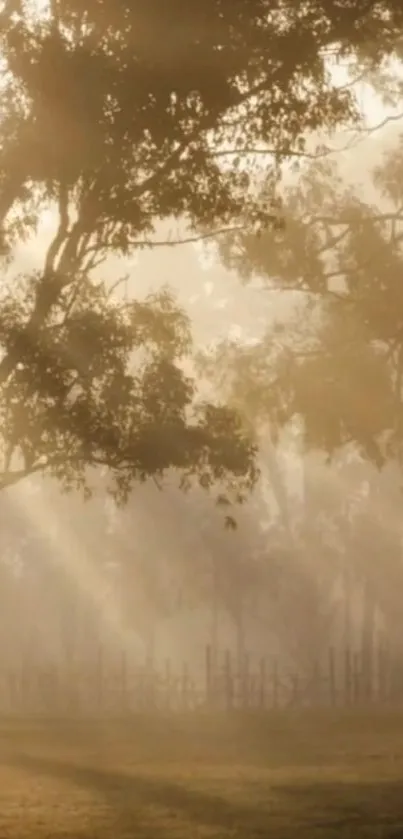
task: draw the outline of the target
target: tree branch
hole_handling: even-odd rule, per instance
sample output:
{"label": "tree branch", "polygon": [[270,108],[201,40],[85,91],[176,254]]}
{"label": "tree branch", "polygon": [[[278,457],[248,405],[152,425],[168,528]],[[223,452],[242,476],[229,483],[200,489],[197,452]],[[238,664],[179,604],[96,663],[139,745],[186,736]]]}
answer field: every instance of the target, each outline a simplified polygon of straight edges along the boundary
{"label": "tree branch", "polygon": [[206,232],[192,235],[182,238],[159,240],[133,240],[130,244],[131,247],[138,248],[173,247],[181,245],[192,244],[236,232],[239,232],[245,229],[245,225],[232,225],[234,226],[220,228],[216,230]]}
{"label": "tree branch", "polygon": [[58,203],[59,213],[59,225],[58,230],[48,250],[45,261],[44,273],[47,274],[54,271],[55,267],[55,261],[68,233],[69,222],[68,211],[68,200],[69,198],[68,189],[65,184],[60,184],[59,189],[59,199]]}
{"label": "tree branch", "polygon": [[320,223],[335,227],[349,226],[354,228],[360,226],[364,223],[384,223],[390,221],[403,221],[403,207],[394,212],[383,213],[377,214],[373,214],[360,218],[354,213],[343,212],[339,215],[313,215],[304,222],[308,225],[314,225]]}
{"label": "tree branch", "polygon": [[[183,153],[194,143],[214,127],[216,123],[216,117],[214,113],[206,115],[205,119],[200,122],[195,129],[188,134],[179,144],[177,148],[165,162],[143,181],[137,185],[134,191],[134,197],[139,197],[143,196],[158,184],[161,178],[170,174],[176,165],[180,160]],[[236,109],[253,97],[267,89],[270,81],[266,78],[253,88],[242,93],[240,91],[228,108],[226,113]]]}
{"label": "tree branch", "polygon": [[363,134],[366,136],[370,135],[380,130],[390,123],[402,121],[403,117],[403,111],[400,112],[396,114],[389,115],[373,126],[368,127],[364,126],[361,127],[357,126],[355,130],[361,135]]}
{"label": "tree branch", "polygon": [[251,156],[266,156],[290,159],[297,158],[315,160],[319,159],[348,150],[350,146],[349,142],[346,146],[339,148],[332,148],[324,147],[319,151],[313,152],[294,150],[278,150],[271,148],[249,147],[245,147],[241,149],[224,149],[211,152],[213,157],[217,158]]}
{"label": "tree branch", "polygon": [[11,472],[7,471],[0,473],[0,491],[10,487],[23,480],[45,469],[45,465],[38,463],[36,465]]}
{"label": "tree branch", "polygon": [[[166,247],[173,247],[190,244],[196,244],[201,241],[210,240],[236,232],[240,232],[245,229],[245,224],[240,224],[221,228],[214,230],[187,236],[180,238],[169,238],[160,240],[154,239],[134,239],[129,242],[130,247],[134,249],[148,249]],[[98,251],[97,245],[91,245],[85,251],[83,256],[87,256]],[[115,249],[113,244],[103,246],[105,251]]]}
{"label": "tree branch", "polygon": [[[60,222],[58,231],[47,253],[43,275],[37,286],[35,303],[28,321],[10,350],[5,354],[0,363],[0,385],[5,383],[15,368],[26,345],[35,342],[38,331],[44,324],[50,312],[58,300],[63,290],[71,283],[78,268],[77,261],[77,250],[84,227],[83,219],[79,217],[68,234],[68,191],[61,183],[59,197]],[[58,263],[55,267],[55,261],[59,255]]]}

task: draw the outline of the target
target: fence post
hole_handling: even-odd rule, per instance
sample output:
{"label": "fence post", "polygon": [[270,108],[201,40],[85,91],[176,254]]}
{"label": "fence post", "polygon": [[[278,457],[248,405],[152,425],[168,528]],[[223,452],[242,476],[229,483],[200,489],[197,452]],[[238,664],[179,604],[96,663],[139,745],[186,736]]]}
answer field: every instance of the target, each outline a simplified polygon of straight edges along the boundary
{"label": "fence post", "polygon": [[387,703],[389,698],[389,681],[388,658],[388,653],[386,647],[380,644],[378,651],[378,699],[381,704]]}
{"label": "fence post", "polygon": [[233,687],[233,678],[232,667],[231,654],[228,649],[225,654],[224,673],[225,695],[225,701],[227,710],[231,710],[233,707],[234,696]]}
{"label": "fence post", "polygon": [[354,704],[356,705],[360,703],[361,697],[361,669],[360,665],[362,664],[360,653],[356,652],[353,655],[353,684]]}
{"label": "fence post", "polygon": [[97,701],[98,711],[102,714],[104,707],[104,670],[103,651],[102,644],[99,642],[97,651],[96,672],[96,679]]}
{"label": "fence post", "polygon": [[127,674],[127,662],[126,653],[124,649],[122,649],[121,654],[121,705],[123,714],[126,714],[128,710],[128,697]]}
{"label": "fence post", "polygon": [[249,658],[248,654],[245,654],[243,659],[242,666],[241,678],[242,682],[241,694],[242,698],[242,710],[248,709],[249,704],[249,686],[250,675]]}
{"label": "fence post", "polygon": [[34,690],[33,686],[34,676],[32,667],[28,668],[28,664],[25,656],[20,660],[19,685],[18,696],[20,712],[29,713],[32,711],[32,706]]}
{"label": "fence post", "polygon": [[205,677],[206,699],[206,704],[209,710],[211,709],[212,705],[213,694],[212,677],[212,655],[211,646],[207,644],[205,654]]}
{"label": "fence post", "polygon": [[321,674],[319,662],[315,658],[313,666],[312,689],[312,697],[313,701],[312,703],[314,707],[320,706],[321,702]]}
{"label": "fence post", "polygon": [[330,703],[333,708],[336,704],[336,684],[335,661],[335,651],[332,645],[329,649],[329,693]]}
{"label": "fence post", "polygon": [[259,705],[261,709],[264,709],[266,704],[266,660],[263,656],[260,661],[259,696]]}
{"label": "fence post", "polygon": [[187,712],[189,708],[189,674],[187,662],[183,662],[182,673],[182,709]]}
{"label": "fence post", "polygon": [[348,646],[345,650],[345,665],[344,680],[345,700],[345,704],[350,705],[352,704],[353,695],[352,694],[352,668],[351,651]]}
{"label": "fence post", "polygon": [[158,705],[158,696],[157,673],[155,667],[153,658],[148,658],[146,665],[146,694],[145,698],[150,710],[155,710]]}
{"label": "fence post", "polygon": [[295,673],[291,678],[292,686],[292,695],[291,700],[289,704],[295,707],[298,703],[299,694],[300,690],[300,681],[299,674]]}
{"label": "fence post", "polygon": [[171,672],[171,662],[168,657],[165,662],[165,676],[164,680],[165,692],[165,707],[167,711],[171,710],[172,705],[171,688],[172,681]]}
{"label": "fence post", "polygon": [[277,709],[279,705],[279,681],[278,664],[278,660],[275,656],[273,660],[272,673],[272,704],[274,709]]}
{"label": "fence post", "polygon": [[390,652],[386,647],[384,650],[384,673],[385,693],[385,697],[387,703],[390,698],[390,692],[391,670],[391,657]]}

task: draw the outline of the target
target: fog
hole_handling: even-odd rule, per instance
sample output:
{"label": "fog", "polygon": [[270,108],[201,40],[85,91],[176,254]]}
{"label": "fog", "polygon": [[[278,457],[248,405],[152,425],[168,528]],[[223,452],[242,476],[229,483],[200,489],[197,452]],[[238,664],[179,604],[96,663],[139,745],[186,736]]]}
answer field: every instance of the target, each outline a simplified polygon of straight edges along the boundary
{"label": "fog", "polygon": [[[338,465],[328,464],[318,452],[304,454],[298,437],[285,430],[276,447],[260,438],[261,477],[250,499],[235,514],[237,530],[226,529],[221,509],[199,488],[183,494],[173,473],[160,485],[150,480],[133,488],[127,506],[121,510],[106,494],[103,472],[93,472],[94,498],[84,502],[80,494],[62,494],[55,480],[30,478],[1,494],[1,584],[0,636],[4,674],[56,667],[63,672],[76,668],[90,674],[100,663],[113,674],[123,665],[135,669],[148,664],[161,672],[168,666],[181,673],[185,662],[197,682],[205,680],[207,647],[222,663],[228,651],[240,665],[247,653],[256,667],[263,658],[279,660],[286,673],[302,672],[316,661],[326,662],[329,650],[360,649],[368,605],[363,577],[349,566],[340,550],[340,532],[333,532],[317,499],[329,494],[338,508],[354,502],[365,507],[365,485],[376,473],[370,465],[351,473],[351,484],[340,484]],[[214,244],[201,242],[141,248],[130,259],[109,259],[101,270],[110,283],[127,276],[115,293],[131,300],[169,285],[190,317],[195,347],[199,351],[228,338],[244,343],[258,341],[274,321],[287,324],[300,300],[299,292],[271,291],[261,283],[243,284],[238,276],[220,263]],[[371,202],[375,195],[368,173],[399,136],[400,126],[393,108],[389,112],[367,93],[366,111],[371,125],[386,121],[382,128],[354,138],[343,132],[331,139],[343,179]],[[38,268],[56,227],[52,210],[43,216],[39,235],[17,247],[10,271],[15,274]],[[372,603],[371,631],[380,644],[386,633],[399,646],[392,628],[397,616],[395,581],[380,591],[379,569],[373,568],[379,599]],[[395,528],[398,517],[399,479],[392,469],[384,484],[380,504],[388,510],[388,522],[378,508],[375,512],[386,530]],[[187,228],[164,223],[155,233],[158,240],[187,238]],[[322,516],[326,524],[307,549],[301,547],[303,528],[314,530]]]}

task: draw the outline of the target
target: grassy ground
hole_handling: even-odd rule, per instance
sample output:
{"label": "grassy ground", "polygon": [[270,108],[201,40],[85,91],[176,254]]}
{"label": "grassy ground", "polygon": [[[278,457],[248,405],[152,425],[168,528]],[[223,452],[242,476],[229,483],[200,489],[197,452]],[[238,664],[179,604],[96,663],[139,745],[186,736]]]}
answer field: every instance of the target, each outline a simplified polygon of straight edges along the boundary
{"label": "grassy ground", "polygon": [[126,724],[0,723],[0,839],[67,839],[290,839],[362,839],[403,839],[403,715],[311,714],[245,717],[197,717],[162,719],[141,718]]}

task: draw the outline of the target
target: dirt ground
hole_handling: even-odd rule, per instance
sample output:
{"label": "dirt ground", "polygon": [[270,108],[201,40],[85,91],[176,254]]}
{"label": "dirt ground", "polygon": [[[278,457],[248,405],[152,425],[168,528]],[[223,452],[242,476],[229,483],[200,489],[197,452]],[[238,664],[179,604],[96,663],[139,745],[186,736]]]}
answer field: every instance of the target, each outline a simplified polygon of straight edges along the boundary
{"label": "dirt ground", "polygon": [[263,716],[200,716],[134,719],[127,722],[89,723],[1,721],[0,726],[0,839],[67,839],[230,839],[340,839],[403,839],[403,714],[280,714]]}

